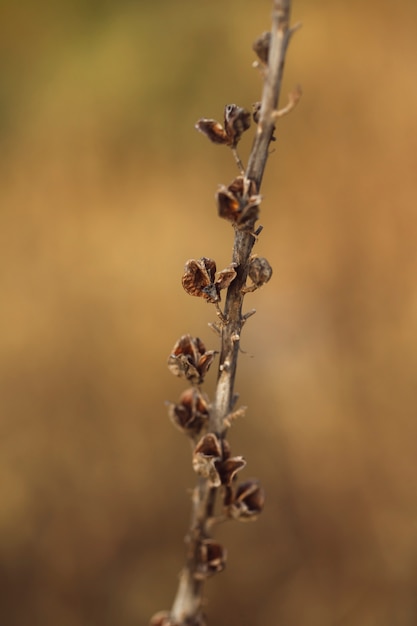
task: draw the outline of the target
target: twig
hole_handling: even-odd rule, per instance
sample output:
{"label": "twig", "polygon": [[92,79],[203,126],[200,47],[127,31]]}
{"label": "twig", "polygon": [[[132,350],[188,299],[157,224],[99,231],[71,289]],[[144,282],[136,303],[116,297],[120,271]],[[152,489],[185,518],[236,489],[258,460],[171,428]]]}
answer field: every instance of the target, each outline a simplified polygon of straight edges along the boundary
{"label": "twig", "polygon": [[[195,444],[193,462],[200,475],[193,493],[191,522],[187,538],[187,554],[185,566],[181,573],[177,593],[171,610],[157,614],[151,621],[151,626],[202,626],[206,624],[204,613],[204,587],[207,576],[223,569],[225,556],[222,547],[211,539],[210,533],[216,519],[215,506],[219,490],[223,488],[224,500],[230,518],[239,516],[249,500],[258,511],[263,507],[263,496],[256,481],[247,481],[234,496],[234,509],[231,493],[231,486],[235,473],[246,464],[242,457],[231,457],[225,435],[233,419],[245,410],[233,411],[236,398],[234,388],[242,327],[255,310],[242,314],[244,296],[269,279],[271,270],[265,259],[258,260],[257,268],[251,273],[252,249],[262,228],[254,229],[257,213],[248,227],[236,227],[231,265],[215,280],[215,262],[204,257],[198,261],[187,261],[187,272],[183,278],[183,285],[188,293],[202,297],[215,305],[219,323],[210,325],[222,337],[217,384],[213,403],[207,410],[208,421],[207,434],[198,440],[200,431],[194,424],[194,416],[204,413],[204,403],[199,388],[203,378],[202,367],[206,370],[214,354],[204,353],[204,346],[189,336],[182,337],[175,347],[168,363],[174,374],[186,377],[194,384],[189,396],[194,398],[193,420],[185,425],[181,420],[186,419],[188,406],[184,398],[174,416],[193,438]],[[195,125],[213,141],[231,146],[241,175],[229,188],[222,188],[226,216],[236,208],[236,197],[247,199],[247,206],[251,208],[260,202],[259,193],[277,118],[294,107],[299,96],[294,92],[289,104],[281,112],[277,109],[281,86],[286,52],[294,28],[289,27],[291,0],[274,0],[270,35],[266,33],[260,44],[261,52],[257,53],[262,62],[264,82],[257,129],[246,172],[234,148],[241,133],[248,128],[247,112],[235,105],[226,106],[225,129],[216,121],[204,118]],[[219,308],[219,290],[227,287],[224,311]],[[199,413],[195,411],[196,401],[203,403]],[[246,288],[248,274],[254,283]],[[230,188],[241,196],[231,195]]]}

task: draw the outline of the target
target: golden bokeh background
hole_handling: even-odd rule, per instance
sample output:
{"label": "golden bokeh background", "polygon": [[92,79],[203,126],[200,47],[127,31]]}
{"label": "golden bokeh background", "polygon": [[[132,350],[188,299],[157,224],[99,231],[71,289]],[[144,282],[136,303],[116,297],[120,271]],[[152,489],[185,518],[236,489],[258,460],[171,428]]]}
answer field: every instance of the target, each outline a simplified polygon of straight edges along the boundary
{"label": "golden bokeh background", "polygon": [[[153,613],[171,605],[182,560],[193,476],[188,444],[169,422],[164,401],[177,399],[185,385],[167,372],[166,359],[177,338],[185,332],[200,336],[211,349],[219,346],[207,323],[214,320],[213,308],[184,294],[179,281],[186,258],[215,257],[220,269],[230,261],[233,229],[217,217],[214,196],[217,186],[234,178],[235,164],[227,150],[209,143],[192,128],[198,117],[221,117],[224,104],[234,102],[246,107],[259,98],[261,78],[252,67],[251,41],[270,25],[270,1],[68,0],[0,3],[0,246],[1,254],[0,359],[0,622],[1,626],[144,626]],[[219,528],[215,536],[228,547],[227,571],[208,582],[208,623],[251,626],[415,626],[417,619],[417,9],[414,0],[358,2],[296,0],[292,19],[304,23],[290,45],[283,95],[299,82],[305,91],[297,110],[281,120],[264,181],[261,223],[265,226],[255,250],[269,259],[275,271],[271,283],[245,300],[259,312],[246,325],[236,387],[249,412],[230,431],[232,450],[249,461],[243,477],[256,476],[265,484],[268,505],[256,524],[232,524]],[[251,136],[242,140],[241,158],[247,159]],[[214,390],[215,369],[209,377],[207,391]]]}

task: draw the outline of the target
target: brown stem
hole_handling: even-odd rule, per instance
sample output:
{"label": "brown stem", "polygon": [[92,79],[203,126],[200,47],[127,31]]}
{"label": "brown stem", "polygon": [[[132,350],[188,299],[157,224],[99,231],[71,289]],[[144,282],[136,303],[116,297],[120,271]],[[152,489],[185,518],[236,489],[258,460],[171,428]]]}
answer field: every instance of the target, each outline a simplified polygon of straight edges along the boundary
{"label": "brown stem", "polygon": [[[256,237],[253,233],[236,229],[234,243],[232,260],[236,265],[237,275],[227,290],[221,333],[221,351],[217,385],[210,417],[209,431],[222,438],[226,435],[227,417],[233,409],[234,401],[234,386],[239,350],[240,337],[245,318],[242,314],[244,292],[248,271],[248,263]],[[281,85],[286,51],[293,29],[289,29],[290,8],[291,0],[274,0],[268,65],[264,70],[264,80],[259,123],[245,174],[246,178],[254,181],[259,192],[268,156],[269,147],[277,118],[276,113]],[[189,533],[187,538],[188,548],[186,565],[181,574],[178,590],[170,615],[170,623],[180,626],[199,626],[204,624],[203,605],[204,582],[198,575],[198,555],[201,544],[209,535],[210,519],[213,515],[218,488],[210,487],[208,480],[200,478],[193,496],[193,510]]]}

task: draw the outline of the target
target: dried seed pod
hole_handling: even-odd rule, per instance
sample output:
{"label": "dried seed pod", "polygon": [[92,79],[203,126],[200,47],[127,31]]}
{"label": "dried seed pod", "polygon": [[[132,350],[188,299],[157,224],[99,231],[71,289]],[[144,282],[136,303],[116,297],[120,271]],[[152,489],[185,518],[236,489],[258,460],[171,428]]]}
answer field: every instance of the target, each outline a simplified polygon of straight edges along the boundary
{"label": "dried seed pod", "polygon": [[249,480],[241,484],[237,487],[233,504],[228,508],[230,516],[241,521],[246,521],[255,520],[258,515],[262,512],[265,502],[265,492],[256,479],[249,479]]}
{"label": "dried seed pod", "polygon": [[208,433],[201,438],[194,449],[192,465],[195,472],[199,475],[209,480],[211,486],[216,487],[220,486],[221,482],[220,476],[218,472],[217,465],[221,459],[222,453],[220,441],[218,439],[213,433]]}
{"label": "dried seed pod", "polygon": [[230,145],[230,139],[222,125],[217,121],[213,119],[201,118],[203,119],[198,120],[195,126],[196,129],[204,134],[214,143],[226,145]]}
{"label": "dried seed pod", "polygon": [[220,572],[224,570],[226,562],[227,555],[226,551],[222,545],[215,541],[210,539],[205,539],[200,543],[198,558],[198,567],[195,576],[198,579],[203,579]]}
{"label": "dried seed pod", "polygon": [[253,50],[257,55],[262,64],[267,65],[268,63],[268,59],[270,46],[271,36],[271,32],[264,32],[256,39],[252,46]]}
{"label": "dried seed pod", "polygon": [[219,290],[215,283],[216,264],[213,259],[203,257],[197,260],[193,259],[188,260],[185,265],[184,273],[182,277],[182,284],[185,291],[190,295],[198,297],[202,297],[209,302],[214,303],[220,301]]}
{"label": "dried seed pod", "polygon": [[194,384],[201,384],[208,370],[214,359],[216,352],[212,350],[206,351],[205,347],[201,339],[192,337],[188,334],[182,336],[176,343],[168,359],[168,368],[174,375],[185,378]]}
{"label": "dried seed pod", "polygon": [[248,272],[249,276],[256,288],[259,288],[263,285],[269,281],[272,275],[272,268],[267,260],[263,257],[253,256],[250,260]]}
{"label": "dried seed pod", "polygon": [[240,107],[235,104],[229,104],[225,106],[224,113],[224,125],[226,133],[229,138],[229,145],[234,148],[235,148],[240,140],[243,133],[244,132],[249,129],[251,122],[251,116],[250,112],[241,107]]}
{"label": "dried seed pod", "polygon": [[228,146],[232,148],[236,147],[242,135],[250,126],[251,120],[251,116],[250,112],[234,104],[227,104],[224,110],[224,127],[217,121],[213,119],[203,118],[197,121],[195,128],[204,134],[214,143]]}
{"label": "dried seed pod", "polygon": [[237,275],[236,270],[237,264],[233,262],[220,272],[218,274],[215,284],[218,290],[227,289]]}
{"label": "dried seed pod", "polygon": [[246,466],[246,460],[241,456],[236,456],[223,461],[218,464],[218,472],[220,476],[222,484],[226,485],[230,485],[236,477],[237,473]]}
{"label": "dried seed pod", "polygon": [[193,386],[182,393],[177,404],[171,403],[168,404],[168,413],[171,420],[177,428],[192,438],[198,436],[207,423],[209,416],[209,405],[207,397]]}
{"label": "dried seed pod", "polygon": [[243,176],[239,176],[228,186],[220,186],[216,196],[219,216],[232,222],[234,226],[240,230],[248,230],[252,231],[255,223],[259,215],[259,207],[261,200],[261,196],[256,194],[256,184]]}

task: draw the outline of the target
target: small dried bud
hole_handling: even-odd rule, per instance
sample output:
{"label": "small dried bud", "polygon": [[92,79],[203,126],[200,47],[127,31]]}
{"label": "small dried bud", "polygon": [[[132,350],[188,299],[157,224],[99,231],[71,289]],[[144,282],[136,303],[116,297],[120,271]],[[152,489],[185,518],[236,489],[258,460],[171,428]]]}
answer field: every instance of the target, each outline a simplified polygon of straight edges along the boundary
{"label": "small dried bud", "polygon": [[174,375],[185,378],[194,384],[201,384],[208,370],[214,359],[216,352],[212,350],[206,351],[204,344],[199,337],[195,338],[188,334],[182,336],[175,345],[171,354],[168,359],[168,368]]}
{"label": "small dried bud", "polygon": [[269,47],[270,49],[271,33],[269,32],[264,32],[254,42],[252,47],[254,51],[257,55],[260,60],[264,65],[268,65]]}
{"label": "small dried bud", "polygon": [[257,124],[259,123],[261,106],[261,102],[257,102],[252,104],[252,116],[255,123]]}
{"label": "small dried bud", "polygon": [[184,391],[181,395],[178,404],[169,403],[168,408],[169,417],[177,428],[192,438],[198,436],[206,424],[209,417],[209,408],[208,401],[205,395],[197,389],[193,387]]}
{"label": "small dried bud", "polygon": [[251,122],[251,117],[250,112],[234,104],[225,105],[224,116],[224,125],[226,133],[229,138],[229,145],[234,148],[236,147],[243,133],[244,132],[249,129]]}
{"label": "small dried bud", "polygon": [[256,479],[250,479],[237,487],[233,504],[229,508],[230,517],[244,521],[255,520],[258,515],[262,512],[265,502],[265,497],[264,490]]}
{"label": "small dried bud", "polygon": [[215,284],[216,262],[212,259],[204,257],[197,260],[191,259],[186,262],[183,276],[182,277],[182,284],[185,291],[190,295],[203,298],[212,303],[218,302],[220,299],[217,286]]}
{"label": "small dried bud", "polygon": [[221,482],[220,476],[218,472],[217,465],[222,456],[222,452],[221,445],[217,437],[213,433],[208,433],[200,439],[194,450],[192,463],[194,471],[199,475],[209,480],[211,486],[216,487],[220,486]]}
{"label": "small dried bud", "polygon": [[253,256],[250,261],[249,266],[248,272],[249,276],[256,288],[260,288],[261,286],[269,281],[272,275],[272,269],[268,261],[263,257]]}
{"label": "small dried bud", "polygon": [[259,205],[261,201],[261,196],[256,194],[256,186],[254,182],[242,176],[238,176],[229,186],[221,186],[216,195],[219,216],[230,221],[240,230],[253,230],[254,224],[258,218],[259,214]]}
{"label": "small dried bud", "polygon": [[219,572],[223,571],[225,567],[227,554],[222,545],[211,539],[204,539],[200,546],[198,558],[199,562],[197,571],[195,575],[196,579],[204,579]]}
{"label": "small dried bud", "polygon": [[[260,120],[261,104],[261,102],[257,102],[252,104],[252,115],[253,119],[256,124],[259,124]],[[276,137],[274,136],[275,126],[274,127],[271,137],[270,141],[276,141]]]}

